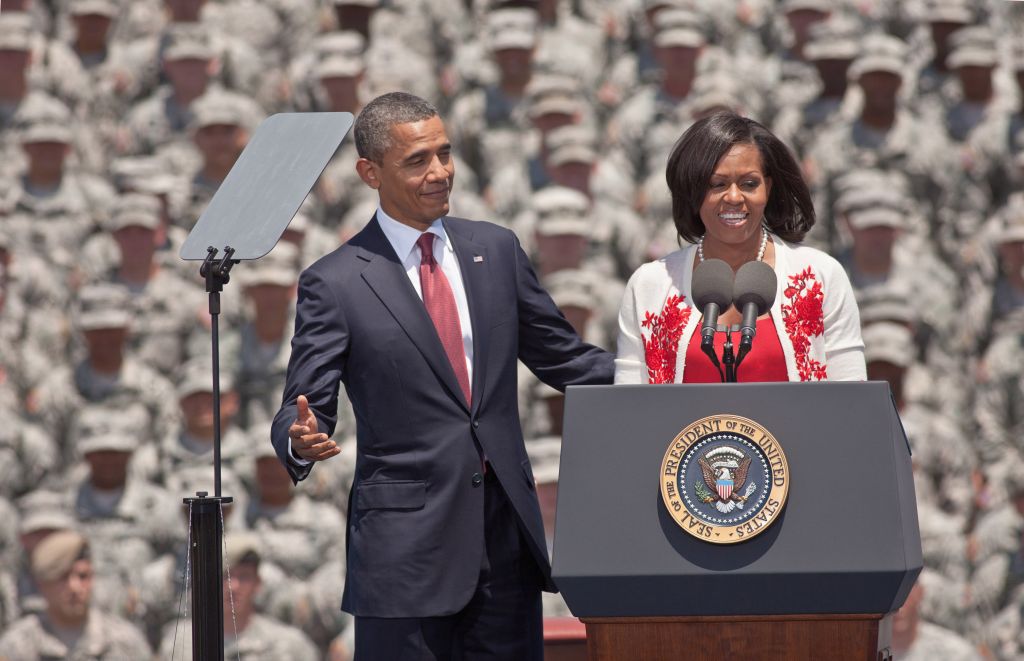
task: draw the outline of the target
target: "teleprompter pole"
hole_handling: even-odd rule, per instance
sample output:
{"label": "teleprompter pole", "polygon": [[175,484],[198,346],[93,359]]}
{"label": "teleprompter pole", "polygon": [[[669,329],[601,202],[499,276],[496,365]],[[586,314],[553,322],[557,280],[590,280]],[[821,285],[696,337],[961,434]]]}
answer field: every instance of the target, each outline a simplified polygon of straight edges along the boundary
{"label": "teleprompter pole", "polygon": [[219,335],[220,293],[228,282],[230,269],[238,261],[232,260],[234,249],[225,246],[223,258],[217,259],[218,250],[211,246],[199,272],[205,279],[211,319],[214,425],[214,497],[209,497],[207,492],[197,492],[195,498],[185,498],[184,502],[190,506],[190,540],[189,557],[192,568],[191,582],[192,600],[192,640],[193,658],[199,661],[224,661],[223,562],[223,527],[222,506],[232,502],[232,498],[221,496],[221,427],[219,365]]}

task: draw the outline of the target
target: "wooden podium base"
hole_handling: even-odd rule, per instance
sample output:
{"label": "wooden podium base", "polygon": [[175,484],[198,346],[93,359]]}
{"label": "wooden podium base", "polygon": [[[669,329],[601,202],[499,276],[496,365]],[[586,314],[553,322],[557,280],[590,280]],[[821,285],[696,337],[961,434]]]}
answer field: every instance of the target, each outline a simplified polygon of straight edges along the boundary
{"label": "wooden podium base", "polygon": [[784,616],[717,616],[638,618],[581,618],[586,625],[588,657],[590,661],[622,661],[631,660],[656,661],[716,661],[732,658],[748,661],[788,661],[828,659],[832,661],[884,661],[890,658],[891,616],[873,615],[788,615]]}

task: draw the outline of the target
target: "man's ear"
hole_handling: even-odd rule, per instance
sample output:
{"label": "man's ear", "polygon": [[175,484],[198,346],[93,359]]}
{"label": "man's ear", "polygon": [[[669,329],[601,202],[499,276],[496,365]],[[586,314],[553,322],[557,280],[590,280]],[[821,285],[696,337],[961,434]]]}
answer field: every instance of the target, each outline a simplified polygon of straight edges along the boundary
{"label": "man's ear", "polygon": [[376,164],[370,160],[365,158],[359,158],[356,163],[356,168],[357,172],[366,185],[373,189],[379,189],[381,182],[378,173]]}

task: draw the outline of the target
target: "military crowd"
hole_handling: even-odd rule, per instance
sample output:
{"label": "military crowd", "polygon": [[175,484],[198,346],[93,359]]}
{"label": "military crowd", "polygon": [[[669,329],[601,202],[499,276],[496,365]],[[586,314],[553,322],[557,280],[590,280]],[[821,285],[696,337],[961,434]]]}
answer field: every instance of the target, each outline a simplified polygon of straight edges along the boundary
{"label": "military crowd", "polygon": [[[614,351],[617,310],[624,282],[638,265],[678,248],[664,172],[667,155],[679,135],[697,119],[725,107],[762,121],[795,149],[814,194],[819,221],[807,240],[844,264],[858,295],[870,378],[890,381],[912,447],[926,570],[893,627],[897,659],[1024,658],[1024,92],[1024,3],[991,0],[4,0],[0,19],[0,523],[0,660],[189,658],[188,516],[181,497],[212,489],[213,402],[209,307],[197,263],[178,259],[179,247],[263,117],[279,111],[359,111],[361,103],[402,88],[440,106],[458,161],[452,213],[514,228],[556,303],[584,339]],[[352,140],[344,144],[270,255],[238,266],[223,298],[221,325],[223,445],[227,576],[224,601],[229,659],[346,659],[352,654],[352,626],[339,608],[355,421],[345,412],[335,435],[345,449],[295,489],[267,440],[287,367],[298,272],[362,228],[375,212],[376,194],[357,179]],[[563,399],[522,369],[519,405],[550,540],[553,529]],[[549,616],[568,613],[557,596],[544,602]]]}

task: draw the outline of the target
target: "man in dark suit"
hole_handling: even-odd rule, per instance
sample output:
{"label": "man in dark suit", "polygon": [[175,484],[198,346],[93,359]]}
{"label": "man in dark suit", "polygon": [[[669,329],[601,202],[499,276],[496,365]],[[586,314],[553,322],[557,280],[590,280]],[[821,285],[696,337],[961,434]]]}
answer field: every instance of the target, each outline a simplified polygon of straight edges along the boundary
{"label": "man in dark suit", "polygon": [[375,218],[349,242],[309,267],[300,278],[296,325],[283,404],[273,423],[272,438],[278,455],[296,481],[305,478],[314,463],[341,451],[329,437],[336,423],[339,382],[344,383],[357,420],[356,471],[349,504],[346,584],[341,607],[356,616],[356,659],[542,659],[540,590],[553,589],[540,511],[520,427],[517,400],[517,358],[553,387],[612,382],[614,361],[609,353],[582,342],[541,287],[514,234],[498,226],[447,216],[455,167],[444,125],[432,105],[407,93],[390,93],[367,104],[355,124],[359,176],[380,195]]}

